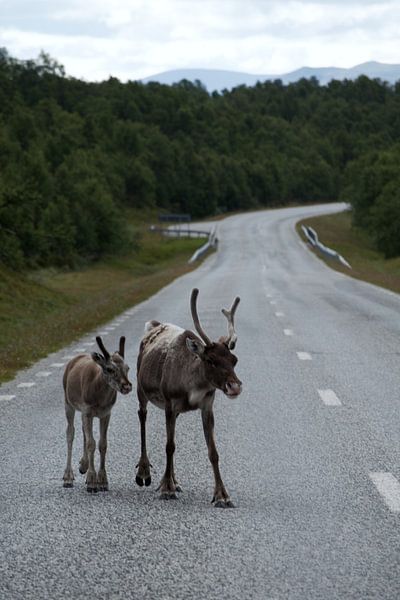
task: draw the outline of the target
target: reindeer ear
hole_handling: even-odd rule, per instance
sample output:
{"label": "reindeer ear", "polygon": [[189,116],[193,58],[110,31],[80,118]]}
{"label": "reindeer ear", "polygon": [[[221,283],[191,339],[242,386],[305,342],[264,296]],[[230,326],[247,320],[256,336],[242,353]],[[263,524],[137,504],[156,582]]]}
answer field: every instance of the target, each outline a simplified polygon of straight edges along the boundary
{"label": "reindeer ear", "polygon": [[195,339],[191,338],[187,337],[189,338],[186,338],[186,344],[188,349],[193,353],[201,357],[204,354],[205,346],[199,339]]}
{"label": "reindeer ear", "polygon": [[100,354],[96,352],[92,352],[94,353],[91,353],[91,356],[94,361],[101,366],[105,366],[104,365],[106,361],[104,357]]}

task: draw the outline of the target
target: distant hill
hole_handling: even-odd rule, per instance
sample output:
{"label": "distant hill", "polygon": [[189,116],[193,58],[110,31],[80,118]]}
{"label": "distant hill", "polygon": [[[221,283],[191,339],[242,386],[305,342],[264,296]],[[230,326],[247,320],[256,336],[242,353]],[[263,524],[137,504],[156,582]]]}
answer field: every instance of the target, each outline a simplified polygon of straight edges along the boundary
{"label": "distant hill", "polygon": [[341,80],[346,79],[355,79],[361,75],[365,75],[372,79],[377,78],[393,84],[400,79],[400,64],[388,64],[371,61],[350,68],[324,67],[320,68],[304,67],[285,74],[261,75],[232,71],[208,69],[177,69],[164,72],[142,79],[142,83],[155,82],[171,85],[184,79],[194,82],[199,79],[209,92],[227,89],[229,90],[240,85],[253,86],[259,81],[273,80],[280,79],[285,84],[297,81],[302,78],[316,77],[323,86],[333,79]]}

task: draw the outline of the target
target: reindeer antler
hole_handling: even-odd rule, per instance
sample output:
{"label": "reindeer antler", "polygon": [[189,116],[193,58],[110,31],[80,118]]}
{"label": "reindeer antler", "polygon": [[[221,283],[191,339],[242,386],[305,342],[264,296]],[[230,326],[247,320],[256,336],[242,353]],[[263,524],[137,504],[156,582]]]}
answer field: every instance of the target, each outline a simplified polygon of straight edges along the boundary
{"label": "reindeer antler", "polygon": [[205,333],[200,324],[196,305],[199,292],[198,288],[194,288],[191,294],[191,298],[190,302],[192,318],[197,332],[207,346],[211,346],[212,342]]}
{"label": "reindeer antler", "polygon": [[124,358],[125,346],[125,336],[121,336],[120,338],[119,347],[119,353],[122,358]]}
{"label": "reindeer antler", "polygon": [[103,354],[104,357],[107,361],[110,357],[110,355],[109,353],[106,349],[100,336],[96,336],[96,341],[100,349]]}
{"label": "reindeer antler", "polygon": [[224,309],[223,307],[222,312],[228,321],[228,336],[223,338],[224,341],[227,345],[229,349],[234,349],[236,344],[237,338],[234,327],[234,316],[238,305],[240,301],[240,297],[236,297],[232,305],[230,310]]}

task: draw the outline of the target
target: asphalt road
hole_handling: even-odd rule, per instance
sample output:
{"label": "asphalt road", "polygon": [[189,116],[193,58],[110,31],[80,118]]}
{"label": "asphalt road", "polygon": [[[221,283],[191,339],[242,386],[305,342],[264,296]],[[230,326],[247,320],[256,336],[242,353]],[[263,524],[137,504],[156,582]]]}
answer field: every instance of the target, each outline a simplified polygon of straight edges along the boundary
{"label": "asphalt road", "polygon": [[[0,599],[119,598],[151,600],[208,599],[398,599],[400,595],[400,368],[400,296],[331,271],[300,242],[293,225],[301,217],[338,210],[340,205],[285,209],[234,216],[219,223],[220,250],[191,273],[179,279],[147,301],[60,352],[45,359],[0,388]],[[148,421],[149,458],[154,466],[152,487],[140,488],[135,485],[135,465],[140,454],[136,394],[119,397],[111,418],[108,457],[109,492],[90,496],[77,469],[82,443],[79,414],[73,457],[76,480],[74,489],[63,489],[62,477],[66,459],[65,424],[62,389],[62,365],[81,348],[93,349],[94,335],[102,330],[107,347],[116,349],[120,334],[127,336],[127,359],[134,377],[138,345],[145,321],[154,318],[192,328],[189,306],[189,293],[194,286],[200,287],[199,312],[205,331],[214,338],[226,332],[226,321],[220,312],[238,293],[242,300],[237,312],[237,373],[244,385],[242,396],[232,402],[218,392],[216,402],[216,435],[222,475],[236,509],[214,509],[210,502],[214,485],[198,412],[182,415],[177,421],[176,472],[184,491],[176,501],[160,501],[156,488],[165,466],[165,429],[163,412],[150,405]]]}

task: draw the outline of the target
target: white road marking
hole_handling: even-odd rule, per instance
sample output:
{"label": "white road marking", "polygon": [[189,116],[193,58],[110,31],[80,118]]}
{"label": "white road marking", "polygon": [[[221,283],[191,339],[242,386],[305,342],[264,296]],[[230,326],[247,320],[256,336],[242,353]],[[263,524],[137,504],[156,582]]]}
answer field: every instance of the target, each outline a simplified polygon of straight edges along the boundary
{"label": "white road marking", "polygon": [[284,335],[288,336],[292,336],[293,334],[293,330],[289,329],[285,329],[283,330],[284,334]]}
{"label": "white road marking", "polygon": [[108,326],[110,327],[106,327],[105,330],[107,331],[111,331],[115,330],[115,327],[113,326]]}
{"label": "white road marking", "polygon": [[99,335],[105,336],[109,334],[109,332],[107,331],[101,331],[100,330]]}
{"label": "white road marking", "polygon": [[272,305],[276,305],[277,304],[276,300],[271,300],[270,303]]}
{"label": "white road marking", "polygon": [[0,395],[0,401],[4,400],[5,401],[14,399],[17,396],[13,395]]}
{"label": "white road marking", "polygon": [[34,386],[35,384],[36,386],[35,382],[24,382],[17,385],[18,388],[29,388]]}
{"label": "white road marking", "polygon": [[93,346],[97,343],[95,342],[85,342],[84,345],[87,346]]}
{"label": "white road marking", "polygon": [[400,512],[400,482],[389,472],[371,472],[369,475],[388,508],[393,512]]}
{"label": "white road marking", "polygon": [[312,359],[311,355],[307,352],[303,352],[301,351],[302,352],[297,352],[297,355],[300,360],[312,360]]}
{"label": "white road marking", "polygon": [[36,377],[47,377],[51,375],[53,373],[51,372],[45,371],[41,371],[37,373],[36,372]]}
{"label": "white road marking", "polygon": [[62,357],[64,361],[65,360],[72,360],[70,359],[75,358],[75,355],[70,355]]}
{"label": "white road marking", "polygon": [[272,298],[272,294],[268,293],[266,293],[266,297],[268,298]]}
{"label": "white road marking", "polygon": [[59,368],[64,366],[65,363],[53,363],[49,366],[52,367]]}
{"label": "white road marking", "polygon": [[74,349],[74,352],[79,353],[86,352],[86,348],[80,347],[78,347]]}
{"label": "white road marking", "polygon": [[275,316],[279,317],[283,317],[284,315],[284,313],[282,312],[275,312]]}
{"label": "white road marking", "polygon": [[328,406],[341,406],[342,404],[341,402],[333,390],[329,389],[323,389],[321,390],[317,390],[324,404]]}

